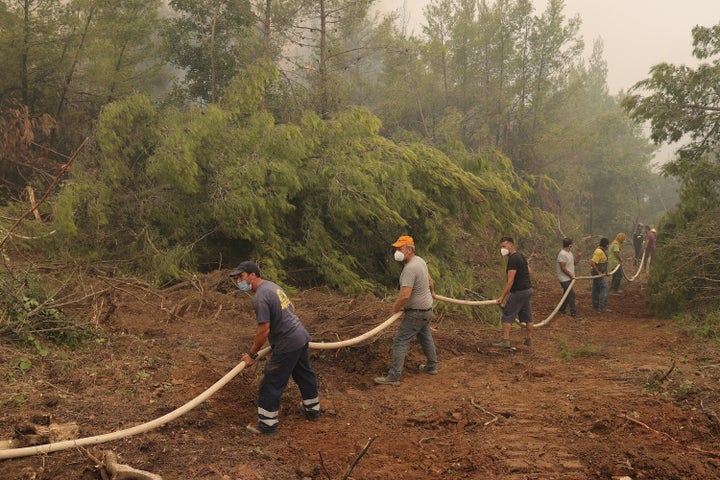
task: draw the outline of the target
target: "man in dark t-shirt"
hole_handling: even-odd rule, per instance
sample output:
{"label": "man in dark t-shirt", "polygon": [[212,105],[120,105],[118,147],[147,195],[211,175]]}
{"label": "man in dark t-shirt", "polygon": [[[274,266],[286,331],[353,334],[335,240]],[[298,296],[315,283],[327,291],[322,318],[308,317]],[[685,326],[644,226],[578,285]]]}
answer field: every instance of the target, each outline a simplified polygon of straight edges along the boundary
{"label": "man in dark t-shirt", "polygon": [[229,275],[241,291],[254,292],[253,302],[258,328],[253,344],[241,359],[249,366],[254,364],[260,350],[267,340],[272,349],[272,356],[265,366],[264,375],[259,387],[258,408],[258,426],[250,425],[246,426],[247,432],[255,434],[276,434],[278,430],[281,398],[291,376],[298,386],[302,397],[298,410],[310,420],[317,420],[321,413],[318,391],[317,377],[310,364],[308,347],[310,336],[295,313],[292,303],[282,288],[273,282],[263,279],[258,266],[253,261],[244,261]]}
{"label": "man in dark t-shirt", "polygon": [[633,262],[634,265],[639,265],[642,258],[644,241],[645,241],[645,237],[643,233],[643,225],[640,223],[638,223],[635,231],[633,234],[633,242],[634,250],[635,254]]}
{"label": "man in dark t-shirt", "polygon": [[[531,346],[531,341],[533,326],[533,320],[531,308],[532,285],[530,276],[532,271],[525,257],[515,249],[514,242],[511,237],[501,237],[501,254],[508,257],[506,270],[507,274],[507,282],[502,294],[497,300],[497,304],[501,306],[503,310],[501,322],[503,331],[501,341],[494,345],[510,349],[510,333],[511,327],[517,317],[521,323],[526,324],[524,345]],[[503,308],[502,304],[507,296],[507,302]]]}

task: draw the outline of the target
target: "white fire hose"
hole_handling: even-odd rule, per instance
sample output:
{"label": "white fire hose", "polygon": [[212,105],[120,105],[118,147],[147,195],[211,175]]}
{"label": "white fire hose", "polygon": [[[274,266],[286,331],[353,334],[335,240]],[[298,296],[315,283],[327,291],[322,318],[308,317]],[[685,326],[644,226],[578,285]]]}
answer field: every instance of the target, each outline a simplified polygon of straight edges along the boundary
{"label": "white fire hose", "polygon": [[[159,427],[178,418],[201,404],[224,386],[245,368],[245,362],[240,362],[237,366],[201,394],[184,405],[154,420],[129,428],[105,434],[89,437],[21,448],[0,449],[0,460],[54,452],[79,447],[94,445],[124,438],[146,432]],[[309,342],[309,348],[316,349],[337,349],[357,344],[377,334],[386,328],[401,316],[402,311],[394,314],[382,323],[362,335],[347,340],[335,342]],[[534,323],[534,327],[540,327],[549,323],[556,314],[575,283],[579,279],[592,279],[613,274],[619,266],[611,272],[595,276],[580,276],[573,279],[555,308],[547,318],[538,323]],[[475,306],[497,305],[496,300],[490,300],[472,301],[455,299],[436,294],[434,299],[460,305]],[[271,347],[266,347],[258,352],[258,359],[270,353]],[[633,281],[638,275],[640,267],[635,275],[627,281]],[[642,266],[645,256],[643,252],[643,259],[640,264]]]}
{"label": "white fire hose", "polygon": [[[533,328],[545,326],[553,319],[566,299],[577,280],[593,279],[613,275],[621,265],[619,265],[610,272],[593,276],[576,276],[571,282],[561,298],[552,312],[542,321],[533,323]],[[455,304],[471,306],[497,305],[497,300],[490,300],[472,301],[455,299],[436,294],[435,299]],[[628,282],[632,282],[638,277],[645,258],[645,251],[643,255],[636,273],[630,278],[626,276],[623,268],[623,274]]]}
{"label": "white fire hose", "polygon": [[[72,448],[98,444],[120,439],[152,430],[178,418],[201,404],[225,385],[245,368],[245,362],[241,362],[214,384],[194,399],[177,409],[149,422],[125,429],[101,435],[28,447],[0,450],[0,460],[54,452]],[[402,312],[394,314],[384,322],[371,330],[357,337],[343,341],[335,342],[310,342],[308,347],[316,349],[335,349],[357,344],[383,330],[400,317]],[[260,350],[257,358],[263,358],[272,348],[267,347]]]}

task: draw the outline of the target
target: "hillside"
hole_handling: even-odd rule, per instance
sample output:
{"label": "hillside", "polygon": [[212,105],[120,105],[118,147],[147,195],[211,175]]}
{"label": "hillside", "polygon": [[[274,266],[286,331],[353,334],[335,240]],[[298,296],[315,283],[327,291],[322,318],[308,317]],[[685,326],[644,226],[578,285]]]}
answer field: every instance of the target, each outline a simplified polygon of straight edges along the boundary
{"label": "hillside", "polygon": [[[626,285],[624,294],[610,296],[610,314],[590,312],[590,283],[576,286],[582,321],[560,316],[537,330],[532,348],[522,346],[520,331],[513,332],[516,349],[506,350],[491,346],[499,338],[499,327],[482,325],[467,311],[438,311],[433,322],[441,373],[433,377],[416,372],[423,355],[416,343],[409,352],[401,387],[375,386],[372,379],[388,370],[395,325],[361,345],[342,350],[313,350],[312,360],[319,377],[324,417],[311,423],[295,411],[300,395],[292,381],[282,403],[280,435],[271,438],[247,436],[244,425],[255,422],[257,388],[263,362],[243,372],[196,410],[151,432],[91,447],[0,461],[0,480],[106,479],[95,463],[107,449],[116,452],[121,463],[170,479],[364,479],[607,479],[625,477],[636,479],[716,479],[720,470],[718,370],[720,366],[716,345],[676,330],[669,321],[655,318],[646,310],[641,282]],[[65,351],[34,359],[31,370],[17,368],[23,352],[0,343],[0,362],[5,380],[0,387],[0,440],[13,438],[16,425],[49,414],[55,423],[77,422],[83,437],[101,434],[146,422],[174,410],[198,395],[234,367],[256,331],[250,297],[230,287],[224,270],[162,292],[118,279],[107,280],[112,286],[83,313],[95,319],[106,337],[78,351]],[[342,296],[321,288],[299,292],[292,298],[314,341],[335,341],[360,335],[390,317],[390,301],[368,295]],[[560,296],[560,287],[549,277],[535,284],[534,309],[537,320],[544,319]],[[367,450],[346,478],[349,467],[368,443]]]}

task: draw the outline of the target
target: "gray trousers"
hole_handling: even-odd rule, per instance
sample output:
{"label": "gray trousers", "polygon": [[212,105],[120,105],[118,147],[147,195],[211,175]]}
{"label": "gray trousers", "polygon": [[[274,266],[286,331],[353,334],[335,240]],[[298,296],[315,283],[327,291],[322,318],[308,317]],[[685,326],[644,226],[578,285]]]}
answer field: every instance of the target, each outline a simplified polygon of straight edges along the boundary
{"label": "gray trousers", "polygon": [[426,312],[406,311],[399,329],[395,337],[393,344],[392,365],[387,376],[394,380],[399,380],[402,374],[406,353],[410,343],[416,336],[420,344],[427,359],[426,368],[431,370],[437,367],[437,356],[434,341],[429,326],[432,315],[432,309]]}

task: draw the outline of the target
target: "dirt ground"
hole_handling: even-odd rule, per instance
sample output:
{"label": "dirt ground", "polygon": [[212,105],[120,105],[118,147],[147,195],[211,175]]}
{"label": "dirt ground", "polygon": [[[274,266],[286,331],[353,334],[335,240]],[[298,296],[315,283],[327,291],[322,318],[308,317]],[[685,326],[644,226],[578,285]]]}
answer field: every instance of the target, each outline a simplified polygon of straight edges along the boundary
{"label": "dirt ground", "polygon": [[[558,315],[549,325],[536,329],[532,348],[523,346],[520,328],[513,331],[513,350],[492,347],[500,335],[499,325],[483,324],[471,309],[449,310],[437,301],[433,327],[440,360],[440,374],[434,377],[417,371],[424,357],[416,342],[409,351],[401,386],[374,386],[373,377],[387,373],[396,323],[364,344],[338,350],[312,350],[312,361],[319,378],[324,417],[312,423],[295,411],[301,397],[292,380],[283,399],[279,436],[257,437],[246,434],[245,425],[256,422],[256,395],[263,362],[242,372],[203,404],[180,418],[147,433],[89,447],[0,461],[0,479],[104,479],[110,476],[96,464],[106,450],[116,452],[120,463],[170,479],[366,479],[720,479],[719,356],[716,344],[687,335],[665,320],[653,318],[646,308],[641,281],[626,284],[624,294],[610,296],[611,313],[593,313],[590,308],[590,282],[577,284],[578,304],[583,320]],[[77,422],[82,437],[104,434],[150,421],[186,404],[230,371],[251,343],[256,328],[249,295],[230,288],[226,271],[219,271],[164,291],[156,291],[119,279],[105,279],[108,288],[83,312],[105,332],[104,338],[77,351],[62,351],[31,359],[32,369],[20,368],[23,351],[1,343],[0,440],[13,438],[16,426],[41,414],[58,423]],[[293,294],[294,305],[315,341],[335,341],[360,335],[388,318],[393,298],[379,299],[371,295],[341,296],[322,288]],[[536,280],[534,302],[535,319],[544,320],[560,297],[560,286],[551,278]]]}

